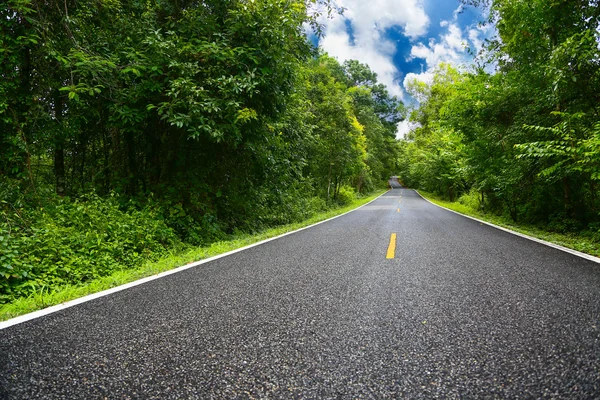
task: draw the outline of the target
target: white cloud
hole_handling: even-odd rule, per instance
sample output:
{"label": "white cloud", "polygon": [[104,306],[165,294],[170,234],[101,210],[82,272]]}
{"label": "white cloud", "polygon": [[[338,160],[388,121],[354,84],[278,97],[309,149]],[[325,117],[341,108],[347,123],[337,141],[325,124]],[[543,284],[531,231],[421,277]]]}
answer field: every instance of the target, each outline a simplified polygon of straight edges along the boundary
{"label": "white cloud", "polygon": [[479,30],[474,28],[469,30],[468,35],[470,40],[474,47],[475,52],[477,53],[482,49],[483,45],[483,41],[481,37],[482,32]]}
{"label": "white cloud", "polygon": [[455,23],[450,23],[447,27],[448,33],[440,36],[440,40],[430,39],[428,44],[419,43],[411,47],[410,58],[420,58],[426,61],[428,71],[434,68],[441,62],[448,62],[454,64],[459,64],[467,60],[467,56],[466,47],[467,43],[462,34],[460,27]]}
{"label": "white cloud", "polygon": [[456,21],[458,17],[458,15],[464,11],[464,6],[461,4],[454,10],[453,15],[453,19]]}
{"label": "white cloud", "polygon": [[411,73],[406,74],[405,78],[403,82],[403,86],[406,87],[408,86],[409,82],[415,81],[422,82],[429,85],[429,84],[433,83],[434,74],[431,72],[423,72],[419,74]]}
{"label": "white cloud", "polygon": [[446,32],[437,39],[430,38],[427,44],[422,43],[418,43],[412,46],[408,59],[424,59],[427,67],[426,72],[427,76],[442,62],[453,64],[454,66],[465,65],[472,65],[474,62],[472,54],[469,53],[469,49],[474,50],[474,54],[480,54],[484,49],[485,40],[490,38],[496,34],[496,27],[492,24],[486,24],[475,26],[471,25],[464,28],[464,33],[459,25],[458,20],[458,15],[464,10],[464,6],[460,5],[453,13],[453,17],[452,21],[440,21],[440,27],[446,28]]}
{"label": "white cloud", "polygon": [[[485,47],[485,41],[497,35],[497,31],[495,25],[483,25],[472,28],[468,30],[468,35],[471,46],[479,62],[489,59],[490,54]],[[488,73],[493,73],[498,65],[496,61],[486,64],[484,68]]]}
{"label": "white cloud", "polygon": [[457,51],[464,50],[466,43],[462,36],[462,32],[458,25],[454,24],[450,24],[448,27],[449,33],[443,36],[443,40],[453,49]]}
{"label": "white cloud", "polygon": [[[350,59],[356,59],[368,65],[378,76],[378,80],[386,86],[391,94],[403,98],[404,94],[398,78],[400,73],[394,64],[393,58],[397,50],[396,43],[383,37],[386,30],[397,27],[403,30],[404,34],[413,40],[426,33],[429,23],[429,19],[420,0],[369,0],[337,0],[336,4],[346,9],[344,16],[337,16],[332,19],[322,21],[325,26],[325,37],[321,40],[320,45],[324,50],[341,62]],[[346,20],[351,23],[354,39],[353,43],[346,29]]]}
{"label": "white cloud", "polygon": [[404,139],[409,132],[419,126],[420,125],[412,122],[411,122],[407,119],[404,120],[398,123],[397,127],[396,138],[399,139]]}
{"label": "white cloud", "polygon": [[[472,65],[474,61],[467,48],[475,49],[475,54],[482,50],[486,39],[494,35],[495,27],[489,25],[460,27],[458,16],[464,10],[462,5],[455,9],[451,18],[439,22],[443,34],[434,38],[426,36],[430,22],[424,7],[425,0],[333,0],[336,6],[345,8],[343,16],[337,15],[331,19],[321,19],[324,29],[324,36],[320,41],[320,46],[328,53],[342,62],[349,59],[355,59],[368,65],[378,76],[378,80],[386,86],[389,92],[403,100],[410,101],[410,97],[406,96],[404,89],[409,81],[414,80],[429,83],[433,77],[432,71],[442,62],[450,63],[457,67],[461,65]],[[410,55],[405,55],[409,60],[422,60],[422,70],[420,74],[408,73],[402,81],[402,71],[399,71],[394,63],[398,43],[385,36],[388,29],[398,29],[411,40]],[[351,26],[352,38],[347,30]]]}
{"label": "white cloud", "polygon": [[429,19],[424,10],[422,2],[418,0],[372,0],[368,1],[362,0],[337,0],[338,5],[346,8],[345,17],[351,21],[354,28],[360,37],[367,36],[372,36],[379,37],[379,33],[376,32],[374,28],[383,29],[399,26],[403,28],[407,37],[415,38],[425,34],[429,23]]}
{"label": "white cloud", "polygon": [[434,77],[434,72],[421,72],[420,74],[410,73],[407,74],[403,82],[403,86],[410,96],[418,102],[425,101],[425,94],[418,91],[414,88],[415,83],[424,83],[427,85],[432,85]]}

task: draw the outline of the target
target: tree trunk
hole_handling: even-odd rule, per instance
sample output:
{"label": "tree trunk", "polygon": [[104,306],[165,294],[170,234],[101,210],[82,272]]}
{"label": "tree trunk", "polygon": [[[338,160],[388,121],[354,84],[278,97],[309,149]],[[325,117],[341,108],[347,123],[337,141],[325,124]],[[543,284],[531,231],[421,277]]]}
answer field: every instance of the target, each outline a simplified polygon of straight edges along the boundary
{"label": "tree trunk", "polygon": [[573,216],[572,215],[571,199],[570,192],[570,183],[568,177],[564,177],[562,181],[563,183],[564,202],[564,206],[565,214],[569,217]]}
{"label": "tree trunk", "polygon": [[55,137],[54,160],[54,172],[56,185],[55,187],[56,193],[60,196],[66,196],[66,190],[65,163],[64,148],[65,142],[64,133],[62,129],[63,100],[57,90],[54,97],[55,111],[55,118],[58,128]]}
{"label": "tree trunk", "polygon": [[167,128],[162,125],[161,121],[157,118],[153,117],[151,120],[152,122],[148,124],[145,130],[145,136],[149,142],[147,148],[147,155],[146,157],[148,166],[146,173],[148,177],[148,182],[150,190],[155,190],[161,179],[161,134],[158,132],[164,132]]}
{"label": "tree trunk", "polygon": [[111,180],[110,157],[110,146],[109,139],[107,134],[106,129],[102,129],[102,150],[103,156],[102,175],[102,179],[104,188],[103,189],[105,194],[109,192],[111,188]]}
{"label": "tree trunk", "polygon": [[54,170],[56,185],[56,193],[60,196],[65,196],[66,194],[65,164],[64,161],[64,143],[57,138],[57,142],[55,146],[54,155]]}
{"label": "tree trunk", "polygon": [[127,191],[131,196],[135,196],[137,191],[138,177],[137,164],[135,154],[135,148],[133,134],[131,131],[127,130],[125,133],[125,143],[127,156],[128,170],[128,187]]}
{"label": "tree trunk", "polygon": [[591,207],[594,212],[597,212],[598,209],[597,204],[597,198],[596,194],[597,188],[595,183],[594,180],[592,180],[590,181],[590,185],[591,199],[592,205]]}
{"label": "tree trunk", "polygon": [[80,148],[79,155],[80,153],[80,164],[79,177],[80,181],[79,185],[83,191],[85,188],[86,183],[85,180],[85,167],[87,152],[88,143],[87,136],[85,131],[81,133],[79,146]]}
{"label": "tree trunk", "polygon": [[336,200],[338,199],[340,186],[340,176],[336,174],[334,182],[334,192],[333,199]]}
{"label": "tree trunk", "polygon": [[333,163],[331,162],[330,162],[328,174],[328,178],[327,195],[327,202],[329,202],[330,198],[330,192],[332,180],[332,167]]}
{"label": "tree trunk", "polygon": [[361,175],[360,173],[357,185],[357,193],[361,193],[361,190],[363,182],[364,176],[364,172],[361,171]]}
{"label": "tree trunk", "polygon": [[511,219],[514,221],[512,222],[517,222],[517,209],[516,202],[513,200],[511,200],[510,211]]}
{"label": "tree trunk", "polygon": [[482,210],[486,209],[485,208],[485,202],[484,191],[483,189],[479,192],[481,193],[480,208]]}

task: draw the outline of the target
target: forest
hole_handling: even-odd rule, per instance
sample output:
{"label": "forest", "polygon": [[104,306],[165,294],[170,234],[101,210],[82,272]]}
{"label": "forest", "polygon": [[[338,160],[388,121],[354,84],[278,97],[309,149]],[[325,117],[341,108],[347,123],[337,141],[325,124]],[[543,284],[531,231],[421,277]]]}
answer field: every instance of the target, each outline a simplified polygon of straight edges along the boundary
{"label": "forest", "polygon": [[482,52],[476,56],[477,66],[469,69],[442,64],[437,67],[431,84],[412,80],[407,89],[420,103],[410,111],[410,120],[415,127],[401,144],[398,173],[408,186],[416,187],[448,200],[457,201],[492,214],[500,215],[514,222],[535,225],[548,231],[583,234],[600,242],[600,10],[598,0],[507,0],[473,1],[465,0],[465,4],[482,7],[490,10],[488,24],[495,24],[497,36],[487,42]]}
{"label": "forest", "polygon": [[403,103],[389,94],[369,67],[356,61],[339,62],[316,49],[307,38],[307,26],[319,33],[318,15],[337,11],[325,0],[206,0],[201,2],[181,0],[7,0],[0,7],[0,304],[50,288],[81,284],[183,249],[223,240],[242,232],[252,232],[305,219],[316,213],[352,202],[355,197],[383,187],[396,168],[400,149],[395,127],[404,115]]}

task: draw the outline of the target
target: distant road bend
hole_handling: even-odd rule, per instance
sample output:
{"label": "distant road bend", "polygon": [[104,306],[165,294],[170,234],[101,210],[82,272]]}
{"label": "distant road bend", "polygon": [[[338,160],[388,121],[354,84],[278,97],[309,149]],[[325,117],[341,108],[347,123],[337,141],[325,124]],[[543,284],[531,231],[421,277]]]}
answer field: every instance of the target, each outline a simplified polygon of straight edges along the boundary
{"label": "distant road bend", "polygon": [[398,177],[396,176],[392,176],[388,182],[389,183],[389,187],[393,189],[399,189],[403,188],[403,187],[398,180]]}
{"label": "distant road bend", "polygon": [[481,224],[429,204],[410,189],[393,189],[365,207],[336,219],[199,266],[33,320],[0,330],[0,399],[103,399],[146,398],[150,399],[265,398],[599,398],[600,389],[600,265]]}

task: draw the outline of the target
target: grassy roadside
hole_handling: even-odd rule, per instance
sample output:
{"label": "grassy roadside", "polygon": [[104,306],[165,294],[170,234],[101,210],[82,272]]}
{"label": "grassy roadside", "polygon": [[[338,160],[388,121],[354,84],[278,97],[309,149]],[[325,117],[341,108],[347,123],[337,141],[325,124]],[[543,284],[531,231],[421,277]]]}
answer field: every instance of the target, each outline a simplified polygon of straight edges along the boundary
{"label": "grassy roadside", "polygon": [[460,213],[477,218],[484,221],[527,235],[553,243],[591,255],[600,257],[600,242],[591,237],[586,236],[585,234],[548,232],[534,226],[515,223],[511,220],[504,217],[487,213],[477,210],[458,202],[451,202],[442,200],[430,193],[419,190],[418,192],[424,197],[433,203]]}
{"label": "grassy roadside", "polygon": [[234,237],[230,240],[213,243],[209,246],[196,248],[182,253],[174,253],[156,262],[148,263],[136,269],[119,271],[111,275],[89,282],[85,285],[66,286],[50,291],[42,290],[26,298],[20,298],[13,302],[0,306],[0,322],[28,313],[105,290],[166,271],[193,262],[211,257],[289,232],[305,227],[352,210],[370,201],[383,194],[386,190],[380,190],[367,197],[357,199],[347,206],[318,214],[311,218],[302,222],[272,228],[256,234],[245,234]]}

